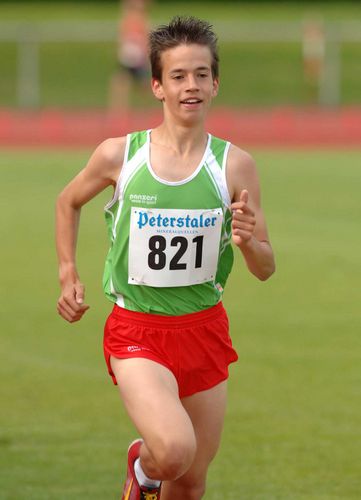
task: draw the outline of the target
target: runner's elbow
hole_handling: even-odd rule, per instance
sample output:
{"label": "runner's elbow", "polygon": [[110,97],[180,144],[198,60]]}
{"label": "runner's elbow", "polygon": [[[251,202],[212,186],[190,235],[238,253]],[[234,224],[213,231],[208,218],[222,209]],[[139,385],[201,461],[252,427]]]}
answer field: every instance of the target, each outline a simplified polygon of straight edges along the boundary
{"label": "runner's elbow", "polygon": [[57,211],[62,211],[67,208],[70,208],[74,210],[78,210],[81,208],[70,195],[67,189],[65,188],[58,196],[56,200],[56,207]]}
{"label": "runner's elbow", "polygon": [[274,260],[266,266],[265,266],[256,274],[257,278],[261,281],[265,281],[269,279],[275,272],[276,269]]}

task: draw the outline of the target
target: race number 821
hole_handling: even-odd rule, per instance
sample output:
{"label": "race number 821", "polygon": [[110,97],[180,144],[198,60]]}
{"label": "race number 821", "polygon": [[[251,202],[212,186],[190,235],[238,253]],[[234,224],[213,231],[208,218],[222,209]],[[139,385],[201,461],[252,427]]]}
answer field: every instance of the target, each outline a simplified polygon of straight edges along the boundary
{"label": "race number 821", "polygon": [[[148,256],[148,264],[151,269],[158,270],[163,269],[166,265],[166,255],[164,251],[166,248],[167,241],[165,237],[160,235],[154,235],[149,240],[149,249],[151,250]],[[180,262],[182,257],[186,252],[188,248],[188,239],[182,236],[175,236],[170,241],[170,245],[177,247],[177,251],[170,261],[169,266],[169,270],[178,270],[187,268],[187,262]],[[196,249],[194,267],[199,269],[202,265],[203,243],[204,235],[194,237],[191,241],[196,244]]]}
{"label": "race number 821", "polygon": [[132,207],[130,222],[128,274],[128,283],[136,285],[143,285],[157,287],[165,287],[184,286],[206,282],[214,279],[217,269],[223,214],[222,209],[163,209]]}

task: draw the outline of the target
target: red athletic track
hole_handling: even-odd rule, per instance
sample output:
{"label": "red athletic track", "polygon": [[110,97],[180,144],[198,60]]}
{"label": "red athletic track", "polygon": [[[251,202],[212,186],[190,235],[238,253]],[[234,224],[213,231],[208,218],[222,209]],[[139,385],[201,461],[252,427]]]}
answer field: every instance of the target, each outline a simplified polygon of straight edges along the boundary
{"label": "red athletic track", "polygon": [[[276,108],[269,110],[231,109],[218,109],[211,112],[208,121],[208,130],[215,135],[229,140],[239,145],[296,147],[320,146],[325,147],[361,147],[361,107],[350,107],[333,110],[301,108]],[[16,111],[8,109],[0,109],[0,146],[40,146],[66,146],[70,147],[87,146],[94,146],[106,138],[123,135],[130,131],[150,128],[161,122],[161,115],[159,111],[145,112],[133,111],[127,116],[117,113],[110,113],[104,110],[84,110],[80,111],[46,110],[35,112]]]}

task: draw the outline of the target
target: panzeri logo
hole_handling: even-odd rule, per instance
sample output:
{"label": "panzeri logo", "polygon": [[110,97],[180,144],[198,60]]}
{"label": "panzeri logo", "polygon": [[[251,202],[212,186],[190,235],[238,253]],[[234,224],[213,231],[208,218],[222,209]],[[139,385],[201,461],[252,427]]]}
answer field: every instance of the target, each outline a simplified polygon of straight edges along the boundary
{"label": "panzeri logo", "polygon": [[149,205],[153,205],[156,204],[157,200],[157,195],[137,194],[130,194],[128,199],[132,202],[145,204]]}

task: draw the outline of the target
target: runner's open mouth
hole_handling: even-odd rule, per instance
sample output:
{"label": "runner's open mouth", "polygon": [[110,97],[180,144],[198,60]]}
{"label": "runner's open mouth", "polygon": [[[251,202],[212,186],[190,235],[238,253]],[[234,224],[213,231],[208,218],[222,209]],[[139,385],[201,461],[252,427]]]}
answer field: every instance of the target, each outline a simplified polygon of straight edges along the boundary
{"label": "runner's open mouth", "polygon": [[197,104],[202,102],[202,100],[200,99],[194,98],[190,98],[192,99],[186,99],[181,101],[182,104]]}

